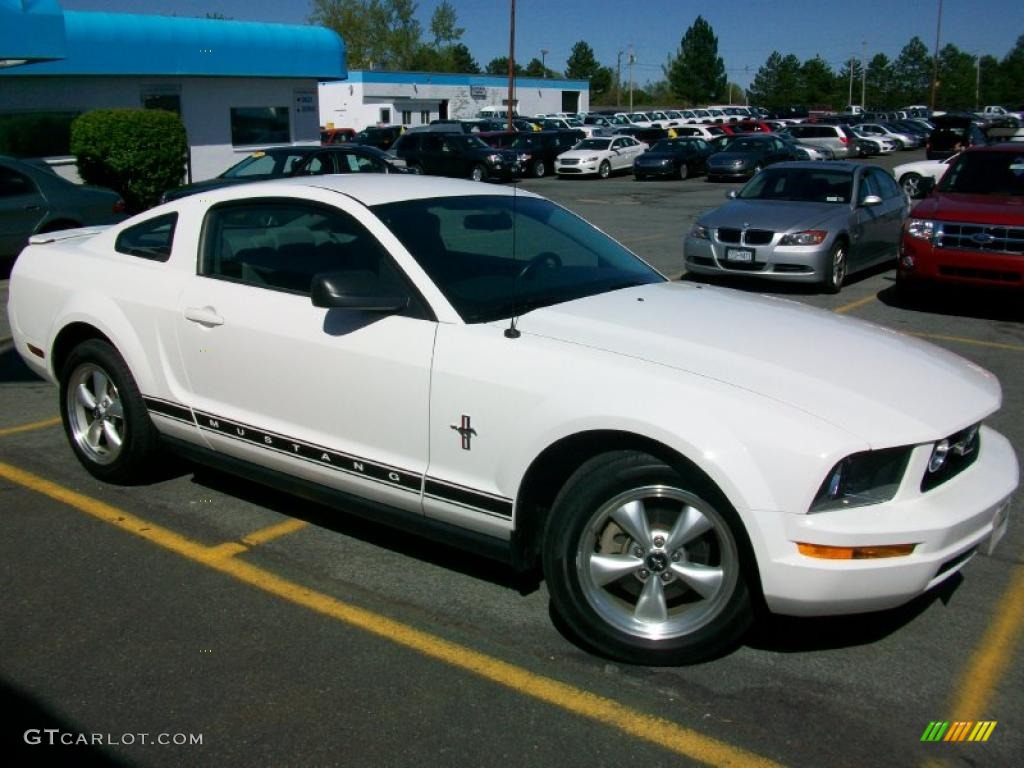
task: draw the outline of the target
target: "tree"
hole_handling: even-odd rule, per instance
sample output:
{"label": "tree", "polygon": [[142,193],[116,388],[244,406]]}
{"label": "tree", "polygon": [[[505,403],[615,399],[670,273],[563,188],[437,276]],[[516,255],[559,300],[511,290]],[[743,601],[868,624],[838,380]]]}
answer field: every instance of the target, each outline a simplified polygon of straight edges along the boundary
{"label": "tree", "polygon": [[1004,103],[1010,109],[1019,109],[1024,101],[1024,33],[1018,37],[1014,46],[1001,61],[999,65],[999,78],[1001,86],[1000,99],[994,102],[990,101],[986,103]]}
{"label": "tree", "polygon": [[947,109],[975,109],[976,60],[974,56],[961,51],[954,44],[948,44],[940,51],[938,71],[939,88],[937,96],[937,102]]}
{"label": "tree", "polygon": [[836,76],[831,67],[820,55],[816,56],[803,62],[800,72],[801,88],[803,92],[802,96],[797,103],[805,104],[810,107],[834,107],[834,101]]}
{"label": "tree", "polygon": [[480,73],[480,68],[466,45],[461,43],[457,43],[449,48],[450,52],[452,71],[457,73],[476,74]]}
{"label": "tree", "polygon": [[884,53],[877,53],[869,62],[866,68],[866,73],[865,87],[867,104],[882,107],[894,106],[896,101],[895,80],[893,64]]}
{"label": "tree", "polygon": [[916,35],[902,49],[893,66],[893,89],[894,103],[887,106],[892,106],[929,103],[932,72],[932,59],[925,44]]}
{"label": "tree", "polygon": [[601,99],[611,91],[614,78],[614,73],[610,67],[602,67],[596,59],[593,50],[589,44],[581,40],[574,45],[566,63],[565,78],[587,80],[589,84],[591,100]]}
{"label": "tree", "polygon": [[548,78],[560,77],[559,73],[547,68],[541,60],[535,57],[528,64],[525,70],[526,75],[533,77]]}
{"label": "tree", "polygon": [[466,29],[456,26],[457,18],[454,6],[447,0],[442,0],[431,16],[430,29],[436,48],[453,45],[461,38]]}
{"label": "tree", "polygon": [[699,16],[686,31],[676,55],[664,70],[674,95],[683,101],[692,104],[720,101],[724,98],[727,82],[723,59],[718,56],[718,41],[709,23]]}
{"label": "tree", "polygon": [[[486,66],[485,69],[486,74],[499,75],[507,75],[509,67],[509,60],[507,56],[503,56],[492,59]],[[514,68],[516,75],[525,75],[525,70],[517,61]]]}
{"label": "tree", "polygon": [[[833,98],[833,105],[842,105],[857,104],[860,100],[860,92],[863,70],[860,60],[856,58],[850,58],[844,65],[837,74],[835,82],[835,94]],[[875,104],[871,106],[881,106]]]}
{"label": "tree", "polygon": [[417,5],[413,0],[313,0],[313,11],[310,17],[310,22],[333,29],[341,35],[346,43],[349,68],[409,69],[413,67],[421,55],[420,51],[422,28],[415,16]]}
{"label": "tree", "polygon": [[764,64],[757,72],[750,88],[750,99],[752,103],[769,108],[803,104],[803,90],[801,86],[801,63],[792,53],[785,56],[774,50]]}

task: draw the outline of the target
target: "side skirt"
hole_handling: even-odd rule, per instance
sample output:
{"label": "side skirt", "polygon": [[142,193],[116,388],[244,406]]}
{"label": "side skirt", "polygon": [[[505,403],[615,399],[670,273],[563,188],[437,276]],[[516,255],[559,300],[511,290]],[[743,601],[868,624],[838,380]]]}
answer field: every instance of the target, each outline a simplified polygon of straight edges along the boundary
{"label": "side skirt", "polygon": [[264,485],[331,508],[423,537],[441,544],[467,550],[513,567],[520,570],[516,550],[512,542],[489,536],[370,500],[278,471],[259,466],[179,439],[162,435],[161,442],[172,452],[198,464],[214,468],[259,484]]}

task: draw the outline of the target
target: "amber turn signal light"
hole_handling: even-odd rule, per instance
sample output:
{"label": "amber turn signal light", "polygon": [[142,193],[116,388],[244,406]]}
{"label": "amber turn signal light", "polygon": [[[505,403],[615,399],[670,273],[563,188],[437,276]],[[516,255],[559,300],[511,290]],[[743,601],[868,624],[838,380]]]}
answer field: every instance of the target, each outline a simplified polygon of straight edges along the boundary
{"label": "amber turn signal light", "polygon": [[798,551],[803,555],[820,559],[852,560],[897,557],[910,555],[917,544],[908,544],[873,546],[849,547],[821,545],[797,542]]}

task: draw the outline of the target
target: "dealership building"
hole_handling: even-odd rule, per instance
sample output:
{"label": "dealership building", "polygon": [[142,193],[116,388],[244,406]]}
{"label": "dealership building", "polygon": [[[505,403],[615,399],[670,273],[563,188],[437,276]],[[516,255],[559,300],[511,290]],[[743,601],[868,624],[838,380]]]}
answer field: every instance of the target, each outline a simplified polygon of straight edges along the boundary
{"label": "dealership building", "polygon": [[319,142],[318,83],[346,78],[345,46],[339,34],[322,27],[147,15],[64,11],[56,0],[0,0],[0,154],[46,158],[63,176],[76,177],[68,145],[70,123],[79,113],[98,108],[126,107],[167,109],[178,113],[184,122],[189,142],[189,170],[192,180],[202,180],[218,174],[258,147]]}
{"label": "dealership building", "polygon": [[[368,126],[382,124],[423,125],[435,119],[474,118],[485,107],[508,109],[508,79],[502,76],[437,73],[352,70],[345,82],[322,82],[319,87],[320,123],[328,127],[361,129]],[[585,80],[516,77],[513,99],[513,109],[525,116],[563,112],[575,113],[589,110],[589,83]]]}

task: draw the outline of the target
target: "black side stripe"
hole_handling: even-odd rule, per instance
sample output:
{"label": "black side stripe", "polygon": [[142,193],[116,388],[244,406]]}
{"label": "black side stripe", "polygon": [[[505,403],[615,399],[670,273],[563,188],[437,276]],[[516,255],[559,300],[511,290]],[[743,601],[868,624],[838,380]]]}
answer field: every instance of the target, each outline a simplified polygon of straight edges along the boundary
{"label": "black side stripe", "polygon": [[436,480],[428,477],[425,481],[424,493],[428,496],[489,512],[508,519],[512,518],[513,502],[509,499],[495,496],[468,488]]}
{"label": "black side stripe", "polygon": [[154,413],[191,424],[195,425],[191,410],[186,407],[180,405],[172,402],[162,400],[148,396],[144,396],[143,398],[148,410]]}
{"label": "black side stripe", "polygon": [[426,496],[507,520],[512,520],[513,500],[459,485],[431,478],[399,468],[336,451],[326,447],[291,438],[243,423],[200,411],[193,412],[186,406],[144,395],[144,401],[151,412],[197,426],[203,430],[351,475]]}

